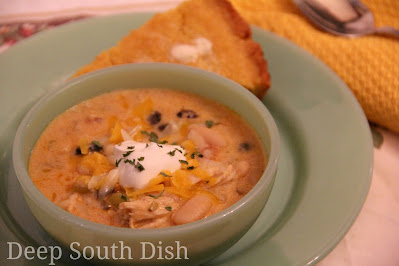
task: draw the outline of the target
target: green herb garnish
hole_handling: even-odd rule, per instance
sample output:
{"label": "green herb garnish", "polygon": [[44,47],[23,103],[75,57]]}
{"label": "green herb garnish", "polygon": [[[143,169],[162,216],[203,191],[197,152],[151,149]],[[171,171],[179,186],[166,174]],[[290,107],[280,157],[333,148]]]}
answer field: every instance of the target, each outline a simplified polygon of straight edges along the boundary
{"label": "green herb garnish", "polygon": [[178,161],[184,164],[188,165],[188,162],[185,160],[180,160]]}
{"label": "green herb garnish", "polygon": [[150,133],[146,132],[148,131],[143,130],[142,129],[141,134],[145,135],[150,136]]}
{"label": "green herb garnish", "polygon": [[172,207],[170,206],[166,206],[165,209],[169,211],[172,211]]}
{"label": "green herb garnish", "polygon": [[98,141],[94,140],[90,143],[89,147],[89,151],[92,152],[99,152],[103,150],[103,145]]}
{"label": "green herb garnish", "polygon": [[177,148],[176,148],[172,151],[168,152],[169,155],[174,156],[176,151],[177,151],[181,153],[183,152]]}
{"label": "green herb garnish", "polygon": [[140,157],[139,159],[138,157],[138,161],[143,161],[144,159],[144,157]]}
{"label": "green herb garnish", "polygon": [[211,120],[207,120],[206,122],[205,120],[205,125],[209,128],[210,128],[215,125],[218,125],[220,123],[216,122],[215,122]]}
{"label": "green herb garnish", "polygon": [[122,200],[127,201],[127,197],[126,196],[122,194],[121,197]]}
{"label": "green herb garnish", "polygon": [[141,172],[141,171],[145,170],[144,166],[139,162],[137,161],[136,163],[136,159],[131,160],[127,159],[123,161],[126,163],[128,163],[132,165]]}
{"label": "green herb garnish", "polygon": [[130,155],[134,150],[129,150],[131,151],[127,151],[124,155],[123,153],[123,157],[126,157]]}
{"label": "green herb garnish", "polygon": [[144,130],[140,132],[144,135],[145,135],[149,136],[149,141],[154,142],[158,142],[158,135],[154,132],[150,132],[150,133]]}
{"label": "green herb garnish", "polygon": [[138,161],[135,167],[141,172],[141,171],[145,170],[145,169],[142,164],[141,165]]}
{"label": "green herb garnish", "polygon": [[144,130],[140,132],[144,135],[145,135],[149,136],[149,140],[150,142],[154,142],[158,144],[165,144],[168,142],[166,141],[167,140],[159,141],[158,135],[154,132],[149,132]]}
{"label": "green herb garnish", "polygon": [[152,195],[150,194],[149,196],[155,199],[160,198],[158,197],[162,196],[163,192],[164,194],[165,189],[163,189],[161,193],[158,195]]}
{"label": "green herb garnish", "polygon": [[194,166],[191,166],[187,167],[187,170],[193,170],[194,168]]}
{"label": "green herb garnish", "polygon": [[172,176],[165,174],[167,173],[161,172],[160,173],[160,174],[166,177],[172,177]]}
{"label": "green herb garnish", "polygon": [[193,160],[195,157],[196,156],[200,157],[201,159],[203,156],[200,152],[196,151],[197,152],[193,152],[190,156]]}
{"label": "green herb garnish", "polygon": [[133,161],[129,159],[124,160],[125,163],[128,163],[134,166],[135,166],[135,159],[133,159]]}
{"label": "green herb garnish", "polygon": [[115,166],[118,167],[119,163],[121,162],[122,158],[121,158],[115,162]]}
{"label": "green herb garnish", "polygon": [[94,140],[93,142],[92,140],[92,144],[98,147],[98,148],[102,148],[104,146],[98,141]]}
{"label": "green herb garnish", "polygon": [[134,149],[136,147],[134,146],[128,146],[127,149]]}

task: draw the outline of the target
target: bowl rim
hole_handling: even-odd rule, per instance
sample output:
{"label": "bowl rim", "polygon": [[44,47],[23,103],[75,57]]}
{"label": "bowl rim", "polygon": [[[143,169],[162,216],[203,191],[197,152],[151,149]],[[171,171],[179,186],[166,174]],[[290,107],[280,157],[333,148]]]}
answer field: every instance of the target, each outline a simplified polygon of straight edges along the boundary
{"label": "bowl rim", "polygon": [[170,63],[134,63],[114,66],[96,70],[72,79],[64,83],[59,85],[54,89],[44,94],[29,110],[18,127],[13,144],[13,152],[12,157],[15,173],[24,193],[39,206],[45,206],[47,214],[54,216],[63,221],[74,226],[79,226],[97,233],[114,233],[116,240],[118,236],[124,236],[134,228],[126,228],[111,226],[93,222],[71,214],[52,202],[43,195],[35,185],[30,177],[23,158],[25,131],[31,126],[31,122],[44,106],[59,94],[82,82],[86,82],[99,76],[106,75],[112,75],[112,73],[122,71],[155,71],[166,71],[185,72],[194,75],[201,75],[204,79],[216,81],[223,87],[227,87],[232,90],[252,104],[253,108],[261,115],[269,131],[270,144],[270,151],[268,155],[268,161],[265,170],[256,185],[242,198],[227,208],[215,214],[200,220],[186,224],[163,228],[140,229],[134,231],[134,237],[139,238],[154,234],[172,235],[181,234],[192,231],[198,228],[205,228],[217,223],[222,219],[229,216],[239,209],[246,205],[273,179],[278,167],[280,152],[280,138],[277,126],[274,119],[269,111],[263,103],[254,95],[248,90],[236,82],[216,73],[190,66]]}

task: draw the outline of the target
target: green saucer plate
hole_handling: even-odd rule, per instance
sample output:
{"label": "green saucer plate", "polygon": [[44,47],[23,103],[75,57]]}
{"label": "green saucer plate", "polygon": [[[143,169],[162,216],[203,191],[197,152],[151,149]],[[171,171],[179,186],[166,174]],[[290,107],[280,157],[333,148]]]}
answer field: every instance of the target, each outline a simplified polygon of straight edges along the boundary
{"label": "green saucer plate", "polygon": [[[358,103],[346,85],[327,67],[313,56],[286,40],[253,26],[253,37],[263,48],[271,74],[272,87],[263,101],[276,120],[281,136],[281,158],[275,185],[269,200],[262,213],[249,232],[230,249],[209,263],[213,265],[307,265],[316,263],[329,253],[344,236],[356,218],[364,202],[370,186],[372,167],[372,142],[368,123]],[[16,242],[24,246],[51,246],[58,245],[43,230],[32,216],[22,197],[20,188],[13,169],[11,155],[13,138],[20,121],[35,101],[93,59],[96,54],[116,44],[119,39],[148,20],[153,15],[138,13],[81,20],[40,33],[19,43],[12,48],[0,55],[0,245],[0,265],[33,265],[49,261],[19,259],[8,260],[11,245],[6,242]],[[56,265],[67,265],[71,263],[64,256]],[[12,256],[16,257],[18,251],[14,243]]]}

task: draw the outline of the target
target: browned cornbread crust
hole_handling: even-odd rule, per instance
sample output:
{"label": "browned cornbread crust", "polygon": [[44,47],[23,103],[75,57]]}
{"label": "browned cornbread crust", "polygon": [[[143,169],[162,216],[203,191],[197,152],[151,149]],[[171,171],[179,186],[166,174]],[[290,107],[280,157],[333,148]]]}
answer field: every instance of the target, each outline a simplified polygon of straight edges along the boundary
{"label": "browned cornbread crust", "polygon": [[[81,68],[74,76],[78,76],[91,71],[114,65],[143,62],[160,62],[177,63],[189,65],[218,73],[239,83],[254,93],[257,97],[262,98],[271,84],[266,61],[263,56],[263,52],[259,44],[253,41],[251,30],[248,24],[237,12],[228,0],[190,0],[182,3],[176,8],[166,12],[156,14],[146,23],[138,29],[132,31],[113,47],[99,54],[92,63]],[[176,44],[186,44],[193,45],[195,39],[200,37],[208,39],[212,44],[212,53],[200,57],[192,62],[182,62],[172,56],[171,51]]]}

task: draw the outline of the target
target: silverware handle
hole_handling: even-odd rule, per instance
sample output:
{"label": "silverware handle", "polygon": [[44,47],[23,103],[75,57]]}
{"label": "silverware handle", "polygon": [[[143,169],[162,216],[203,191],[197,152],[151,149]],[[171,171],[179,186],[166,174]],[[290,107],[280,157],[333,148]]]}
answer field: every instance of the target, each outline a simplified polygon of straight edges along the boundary
{"label": "silverware handle", "polygon": [[380,27],[376,29],[376,32],[379,33],[384,34],[388,34],[393,35],[399,38],[399,30],[392,27],[384,26],[386,27]]}

